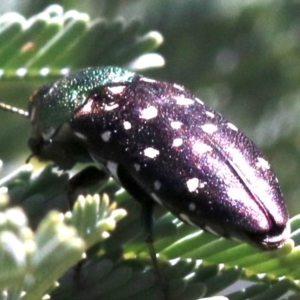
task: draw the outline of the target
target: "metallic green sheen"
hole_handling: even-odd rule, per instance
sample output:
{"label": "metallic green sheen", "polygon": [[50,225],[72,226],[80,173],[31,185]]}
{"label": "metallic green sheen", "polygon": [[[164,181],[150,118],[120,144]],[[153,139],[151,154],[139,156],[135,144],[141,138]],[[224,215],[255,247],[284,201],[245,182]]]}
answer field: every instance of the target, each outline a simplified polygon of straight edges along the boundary
{"label": "metallic green sheen", "polygon": [[70,74],[59,80],[38,90],[32,97],[29,109],[30,117],[35,109],[36,118],[40,128],[45,135],[49,135],[65,123],[69,121],[77,110],[84,105],[92,90],[98,87],[119,84],[127,84],[132,82],[135,73],[118,67],[99,67],[95,68],[88,68],[78,72],[74,75]]}

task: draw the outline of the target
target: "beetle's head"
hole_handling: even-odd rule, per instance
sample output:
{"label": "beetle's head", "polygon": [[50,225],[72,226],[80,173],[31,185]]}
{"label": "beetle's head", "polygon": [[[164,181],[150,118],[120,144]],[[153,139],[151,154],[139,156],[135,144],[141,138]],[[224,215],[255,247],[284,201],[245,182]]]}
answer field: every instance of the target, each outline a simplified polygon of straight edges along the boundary
{"label": "beetle's head", "polygon": [[75,117],[76,112],[84,105],[92,91],[96,88],[112,84],[132,82],[135,73],[116,67],[98,67],[84,69],[73,75],[68,75],[53,83],[42,87],[33,93],[30,100],[28,108],[28,113],[0,102],[0,108],[26,116],[31,121],[31,132],[28,144],[32,152],[32,156],[36,156],[39,160],[51,160],[61,168],[66,169],[71,168],[75,163],[90,160],[85,144],[72,129],[70,124]]}
{"label": "beetle's head", "polygon": [[86,97],[84,93],[75,89],[75,87],[70,86],[71,78],[66,77],[61,80],[49,85],[44,86],[33,93],[30,100],[28,108],[29,117],[31,124],[31,131],[28,144],[33,156],[41,160],[50,160],[63,169],[68,169],[78,162],[82,161],[86,161],[89,156],[81,140],[75,135],[70,126],[70,122],[74,114],[85,102]]}
{"label": "beetle's head", "polygon": [[92,91],[98,87],[121,82],[130,82],[135,74],[117,67],[100,68],[89,68],[82,70],[75,74],[66,76],[59,80],[51,84],[38,89],[31,97],[28,109],[30,122],[32,126],[31,133],[28,143],[33,155],[42,160],[51,160],[64,169],[72,167],[76,162],[85,161],[89,157],[86,148],[82,141],[71,128],[70,123],[75,117],[77,111],[84,106]]}

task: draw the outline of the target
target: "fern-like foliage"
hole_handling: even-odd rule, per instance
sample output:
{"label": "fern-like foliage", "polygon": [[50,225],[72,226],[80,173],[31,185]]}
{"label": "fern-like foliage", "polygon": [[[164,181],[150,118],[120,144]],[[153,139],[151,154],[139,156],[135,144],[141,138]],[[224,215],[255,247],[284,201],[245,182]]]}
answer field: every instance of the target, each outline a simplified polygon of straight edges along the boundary
{"label": "fern-like foliage", "polygon": [[126,22],[122,18],[110,21],[103,19],[96,19],[91,21],[88,15],[74,10],[65,12],[61,6],[53,5],[28,20],[15,13],[4,14],[0,19],[0,62],[1,70],[0,74],[3,78],[20,77],[27,76],[31,78],[35,76],[56,76],[68,72],[69,68],[76,69],[89,66],[104,65],[112,65],[126,66],[137,69],[161,66],[164,62],[162,56],[151,54],[162,42],[162,37],[156,30],[141,34],[141,22],[136,20]]}

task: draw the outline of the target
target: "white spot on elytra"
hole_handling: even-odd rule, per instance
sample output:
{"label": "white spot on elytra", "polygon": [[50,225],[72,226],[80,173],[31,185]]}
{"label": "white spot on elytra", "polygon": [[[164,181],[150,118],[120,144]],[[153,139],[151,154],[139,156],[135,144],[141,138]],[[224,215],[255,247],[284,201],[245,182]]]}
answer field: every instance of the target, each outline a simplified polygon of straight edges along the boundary
{"label": "white spot on elytra", "polygon": [[213,118],[214,118],[215,115],[213,115],[215,114],[209,111],[205,111],[205,113],[208,117]]}
{"label": "white spot on elytra", "polygon": [[151,197],[160,205],[163,205],[162,201],[160,199],[155,193],[151,193]]}
{"label": "white spot on elytra", "polygon": [[123,124],[125,130],[128,130],[132,128],[130,127],[132,127],[130,122],[126,121],[124,121]]}
{"label": "white spot on elytra", "polygon": [[159,150],[156,149],[151,147],[147,147],[149,148],[144,149],[144,155],[150,158],[155,158],[160,153]]}
{"label": "white spot on elytra", "polygon": [[171,123],[171,127],[174,129],[180,129],[183,124],[182,122],[178,121],[172,121]]}
{"label": "white spot on elytra", "polygon": [[200,98],[195,98],[195,101],[200,104],[203,105],[204,105],[204,102],[199,99]]}
{"label": "white spot on elytra", "polygon": [[141,112],[140,118],[148,120],[156,117],[158,113],[157,107],[156,109],[154,106],[150,106],[150,107],[143,109]]}
{"label": "white spot on elytra", "polygon": [[263,169],[267,170],[270,169],[270,165],[264,158],[260,157],[257,158],[256,166]]}
{"label": "white spot on elytra", "polygon": [[186,181],[188,182],[186,182],[189,192],[195,192],[197,189],[199,185],[199,179],[197,178],[193,178]]}
{"label": "white spot on elytra", "polygon": [[192,99],[190,99],[188,98],[175,96],[174,99],[176,100],[176,104],[179,105],[190,105],[194,104],[194,100]]}
{"label": "white spot on elytra", "polygon": [[111,136],[111,132],[110,131],[106,131],[102,133],[101,136],[102,140],[106,142],[108,142],[110,140]]}
{"label": "white spot on elytra", "polygon": [[238,131],[238,128],[233,124],[228,122],[227,125],[229,128],[235,131]]}
{"label": "white spot on elytra", "polygon": [[126,87],[124,86],[116,86],[114,87],[107,87],[107,89],[113,94],[117,94],[115,95],[122,93]]}
{"label": "white spot on elytra", "polygon": [[135,163],[134,166],[135,169],[138,173],[140,171],[141,167],[139,164]]}
{"label": "white spot on elytra", "polygon": [[198,187],[200,188],[204,188],[206,186],[207,182],[200,182]]}
{"label": "white spot on elytra", "polygon": [[175,83],[172,85],[177,89],[178,89],[182,91],[184,91],[184,87]]}
{"label": "white spot on elytra", "polygon": [[185,222],[193,226],[196,226],[189,218],[186,214],[181,213],[180,215],[179,213],[179,217]]}
{"label": "white spot on elytra", "polygon": [[196,207],[195,203],[191,202],[189,205],[189,209],[190,211],[194,211],[196,208]]}
{"label": "white spot on elytra", "polygon": [[152,83],[156,82],[157,81],[149,78],[143,77],[139,79],[141,80],[140,81]]}
{"label": "white spot on elytra", "polygon": [[183,143],[183,139],[181,138],[177,138],[173,140],[173,142],[172,146],[174,147],[178,147],[182,145]]}
{"label": "white spot on elytra", "polygon": [[107,167],[110,173],[115,179],[119,180],[117,173],[118,164],[112,161],[107,161]]}
{"label": "white spot on elytra", "polygon": [[78,138],[82,140],[86,140],[87,139],[82,133],[74,131],[74,133]]}
{"label": "white spot on elytra", "polygon": [[206,125],[202,125],[201,128],[203,131],[209,134],[212,134],[218,130],[218,127],[216,125],[212,124],[204,124]]}
{"label": "white spot on elytra", "polygon": [[208,145],[205,143],[198,141],[199,142],[195,142],[193,146],[193,149],[196,153],[201,155],[208,152],[210,152],[214,149],[209,145]]}
{"label": "white spot on elytra", "polygon": [[159,190],[161,187],[161,185],[160,180],[159,182],[158,180],[154,182],[154,186],[155,190]]}
{"label": "white spot on elytra", "polygon": [[104,108],[105,111],[110,111],[115,109],[119,107],[119,104],[115,103],[116,104],[105,105]]}

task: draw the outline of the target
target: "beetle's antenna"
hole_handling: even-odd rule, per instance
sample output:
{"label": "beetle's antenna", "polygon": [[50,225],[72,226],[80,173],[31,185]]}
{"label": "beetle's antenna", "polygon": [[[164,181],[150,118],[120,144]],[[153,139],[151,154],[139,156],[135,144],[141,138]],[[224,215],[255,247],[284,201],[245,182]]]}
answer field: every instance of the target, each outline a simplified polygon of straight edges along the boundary
{"label": "beetle's antenna", "polygon": [[0,109],[8,111],[12,113],[18,114],[24,116],[24,117],[29,118],[29,113],[26,111],[9,105],[2,102],[0,102]]}

